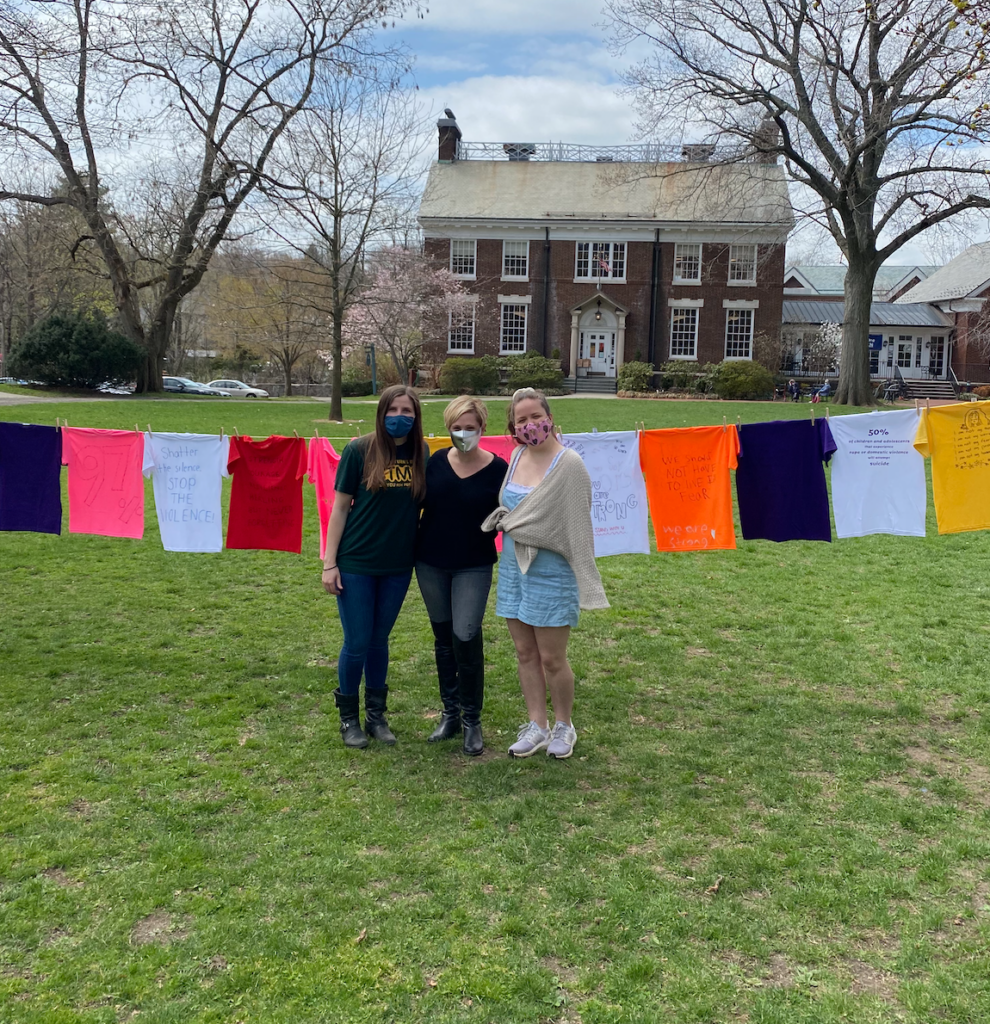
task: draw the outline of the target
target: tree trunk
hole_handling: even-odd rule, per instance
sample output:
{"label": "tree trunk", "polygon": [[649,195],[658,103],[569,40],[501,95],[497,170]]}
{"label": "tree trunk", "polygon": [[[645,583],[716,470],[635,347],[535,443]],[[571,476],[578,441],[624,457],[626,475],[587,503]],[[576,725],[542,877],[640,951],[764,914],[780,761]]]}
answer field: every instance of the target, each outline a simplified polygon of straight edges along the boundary
{"label": "tree trunk", "polygon": [[877,267],[875,262],[850,252],[844,288],[844,318],[839,379],[835,400],[839,404],[869,406],[874,404],[873,390],[870,383],[868,341],[873,290]]}
{"label": "tree trunk", "polygon": [[332,311],[332,353],[331,384],[332,392],[329,419],[336,422],[342,422],[342,335],[343,309],[336,307]]}
{"label": "tree trunk", "polygon": [[285,397],[288,397],[292,395],[292,362],[287,359],[283,363],[285,383]]}

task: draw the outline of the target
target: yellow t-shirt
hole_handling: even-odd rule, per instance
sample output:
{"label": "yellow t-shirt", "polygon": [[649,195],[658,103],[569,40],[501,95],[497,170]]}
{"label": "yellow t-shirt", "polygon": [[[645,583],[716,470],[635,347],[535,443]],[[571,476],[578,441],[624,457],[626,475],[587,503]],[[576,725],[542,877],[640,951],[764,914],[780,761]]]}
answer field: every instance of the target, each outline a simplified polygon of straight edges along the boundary
{"label": "yellow t-shirt", "polygon": [[915,447],[924,457],[931,457],[934,499],[939,533],[952,533],[990,529],[990,407],[982,403],[962,403],[925,409],[921,417],[914,442]]}
{"label": "yellow t-shirt", "polygon": [[452,446],[452,442],[448,434],[443,436],[434,436],[423,438],[428,446],[431,455],[435,454],[438,450]]}

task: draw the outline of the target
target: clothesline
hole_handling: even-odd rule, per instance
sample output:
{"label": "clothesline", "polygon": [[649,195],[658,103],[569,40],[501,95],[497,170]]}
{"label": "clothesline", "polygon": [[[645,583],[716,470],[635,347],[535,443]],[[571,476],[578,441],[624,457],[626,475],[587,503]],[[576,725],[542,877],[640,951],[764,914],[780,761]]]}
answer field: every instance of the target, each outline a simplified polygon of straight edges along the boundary
{"label": "clothesline", "polygon": [[[736,548],[732,470],[735,474],[735,502],[744,539],[831,541],[833,518],[838,538],[878,533],[924,537],[928,497],[923,457],[931,457],[935,507],[939,533],[990,529],[990,417],[979,404],[963,403],[934,407],[917,403],[914,409],[772,421],[695,427],[609,431],[562,435],[562,442],[582,455],[591,478],[596,554],[649,553],[649,518],[660,551]],[[156,509],[164,547],[177,551],[220,551],[224,547],[221,477],[233,476],[225,547],[302,551],[303,477],[315,485],[322,546],[333,498],[338,455],[332,443],[350,439],[274,435],[258,442],[246,435],[170,433],[71,427],[59,417],[56,427],[0,422],[0,531],[62,532],[60,466],[68,466],[69,532],[138,538],[144,534],[144,474],[153,480]],[[510,437],[494,435],[483,438],[483,446],[506,457],[516,443]],[[450,444],[449,438],[426,437],[431,453]],[[831,516],[824,467],[832,465]]]}

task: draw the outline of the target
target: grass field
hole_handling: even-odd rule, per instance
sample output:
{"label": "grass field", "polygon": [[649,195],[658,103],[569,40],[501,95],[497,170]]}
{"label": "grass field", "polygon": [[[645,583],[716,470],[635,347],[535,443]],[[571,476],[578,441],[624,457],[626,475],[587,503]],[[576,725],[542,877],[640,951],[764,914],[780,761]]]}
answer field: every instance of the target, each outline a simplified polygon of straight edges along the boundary
{"label": "grass field", "polygon": [[[161,551],[149,484],[144,541],[0,533],[0,1019],[6,1024],[310,1022],[792,1024],[975,1023],[990,1020],[990,589],[987,533],[938,537],[931,512],[928,539],[876,537],[825,544],[740,542],[739,551],[616,557],[599,562],[612,609],[585,614],[572,642],[579,743],[572,761],[512,761],[504,753],[524,715],[505,623],[488,617],[487,755],[476,760],[425,742],[438,709],[429,624],[413,588],[393,634],[391,718],[398,747],[344,751],[331,698],[340,631],[333,604],[320,589],[315,507],[307,484],[304,556],[262,552],[180,555]],[[326,421],[325,403],[174,400],[0,406],[0,418],[89,426],[201,431],[351,435]],[[555,409],[563,430],[628,429],[809,415],[808,405],[561,400]],[[344,415],[366,430],[375,406],[349,401]],[[442,403],[426,405],[426,429],[440,433]]]}

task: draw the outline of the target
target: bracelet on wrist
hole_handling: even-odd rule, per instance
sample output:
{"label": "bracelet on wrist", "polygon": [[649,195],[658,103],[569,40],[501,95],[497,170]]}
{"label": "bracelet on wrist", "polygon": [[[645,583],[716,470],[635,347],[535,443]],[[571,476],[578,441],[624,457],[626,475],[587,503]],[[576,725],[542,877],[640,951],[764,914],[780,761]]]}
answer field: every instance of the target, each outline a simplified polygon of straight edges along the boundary
{"label": "bracelet on wrist", "polygon": [[335,565],[327,567],[324,567],[322,571],[324,572],[329,571],[333,569],[336,569],[338,567]]}

